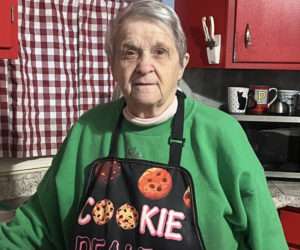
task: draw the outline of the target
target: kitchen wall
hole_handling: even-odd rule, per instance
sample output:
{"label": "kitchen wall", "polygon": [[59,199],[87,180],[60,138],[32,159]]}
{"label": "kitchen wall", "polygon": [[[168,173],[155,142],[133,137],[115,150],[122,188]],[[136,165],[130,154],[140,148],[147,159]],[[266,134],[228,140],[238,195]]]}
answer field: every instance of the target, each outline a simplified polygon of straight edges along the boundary
{"label": "kitchen wall", "polygon": [[207,104],[218,108],[227,102],[227,86],[244,86],[248,87],[250,85],[266,85],[280,89],[293,89],[300,90],[300,71],[276,70],[251,70],[229,69],[186,69],[185,73],[183,77],[184,82],[182,88],[185,89],[196,99]]}

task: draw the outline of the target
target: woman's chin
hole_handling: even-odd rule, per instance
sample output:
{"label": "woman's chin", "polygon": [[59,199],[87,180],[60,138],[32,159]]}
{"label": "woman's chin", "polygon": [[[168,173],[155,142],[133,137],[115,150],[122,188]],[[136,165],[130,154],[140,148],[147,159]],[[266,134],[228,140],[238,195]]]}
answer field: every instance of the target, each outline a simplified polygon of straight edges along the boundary
{"label": "woman's chin", "polygon": [[136,104],[138,105],[149,106],[155,106],[161,102],[161,96],[158,96],[153,93],[145,93],[141,94],[141,93],[139,94],[131,95],[130,99]]}

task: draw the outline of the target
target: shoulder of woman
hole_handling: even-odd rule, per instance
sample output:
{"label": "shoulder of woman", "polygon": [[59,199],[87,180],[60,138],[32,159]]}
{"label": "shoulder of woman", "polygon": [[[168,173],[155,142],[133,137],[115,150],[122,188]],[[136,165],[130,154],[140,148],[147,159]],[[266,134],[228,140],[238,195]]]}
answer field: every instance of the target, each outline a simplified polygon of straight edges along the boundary
{"label": "shoulder of woman", "polygon": [[187,98],[187,104],[188,108],[187,108],[190,113],[191,118],[196,121],[216,128],[220,126],[223,127],[231,126],[240,128],[240,126],[239,122],[232,116],[230,114],[226,113],[223,111],[216,108],[189,98]]}
{"label": "shoulder of woman", "polygon": [[113,119],[117,118],[122,110],[123,108],[124,102],[124,98],[122,98],[115,101],[110,102],[98,105],[85,112],[78,120],[77,122],[83,123],[84,122],[92,122],[92,121],[96,122],[100,121],[102,122],[106,120]]}

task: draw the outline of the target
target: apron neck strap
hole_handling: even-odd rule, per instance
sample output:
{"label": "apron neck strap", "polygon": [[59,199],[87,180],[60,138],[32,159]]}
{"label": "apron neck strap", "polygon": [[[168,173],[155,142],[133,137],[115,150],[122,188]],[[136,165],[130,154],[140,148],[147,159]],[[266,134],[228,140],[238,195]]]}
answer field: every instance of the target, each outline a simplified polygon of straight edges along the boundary
{"label": "apron neck strap", "polygon": [[111,144],[109,153],[108,158],[113,158],[116,154],[117,144],[121,128],[122,122],[124,117],[123,114],[123,110],[126,105],[126,102],[124,102],[124,104],[121,110],[115,130],[112,135]]}
{"label": "apron neck strap", "polygon": [[184,118],[184,100],[187,96],[182,92],[178,90],[177,91],[176,93],[178,101],[178,105],[176,113],[173,120],[172,131],[171,135],[169,138],[168,142],[170,146],[169,161],[169,165],[172,166],[176,166],[174,167],[180,166],[181,157],[182,151],[182,149],[185,143],[185,138],[183,138]]}
{"label": "apron neck strap", "polygon": [[[171,135],[169,138],[168,142],[170,146],[169,161],[169,166],[180,166],[182,147],[184,146],[185,140],[183,137],[184,114],[184,100],[187,96],[182,92],[178,90],[176,93],[178,101],[178,105],[176,113],[173,120],[172,131]],[[119,117],[115,131],[113,134],[111,142],[111,146],[108,157],[113,158],[116,154],[117,144],[120,132],[123,119],[124,118],[123,113],[123,109],[126,104],[125,102]]]}

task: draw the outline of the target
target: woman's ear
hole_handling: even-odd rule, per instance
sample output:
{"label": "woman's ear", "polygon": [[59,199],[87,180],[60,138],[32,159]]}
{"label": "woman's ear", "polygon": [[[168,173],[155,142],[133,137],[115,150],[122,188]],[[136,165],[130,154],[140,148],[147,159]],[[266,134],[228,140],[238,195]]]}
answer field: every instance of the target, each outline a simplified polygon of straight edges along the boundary
{"label": "woman's ear", "polygon": [[117,83],[114,89],[112,94],[111,101],[115,101],[122,97],[123,95],[123,94],[120,87],[118,83]]}
{"label": "woman's ear", "polygon": [[184,71],[189,61],[190,56],[189,53],[187,53],[184,55],[183,62],[181,68],[180,72],[179,70],[179,75],[178,80],[182,78]]}

